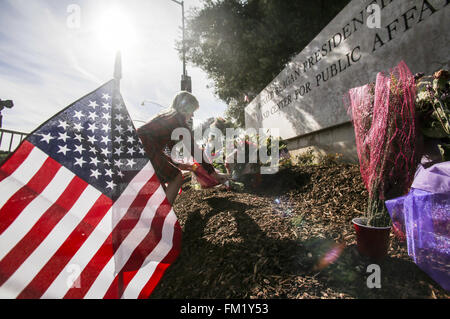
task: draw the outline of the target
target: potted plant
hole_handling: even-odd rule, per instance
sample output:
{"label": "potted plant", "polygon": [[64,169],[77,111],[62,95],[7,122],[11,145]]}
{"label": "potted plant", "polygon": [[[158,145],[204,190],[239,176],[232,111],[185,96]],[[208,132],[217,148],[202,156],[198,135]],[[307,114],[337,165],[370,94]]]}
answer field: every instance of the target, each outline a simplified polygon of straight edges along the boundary
{"label": "potted plant", "polygon": [[369,195],[364,217],[356,218],[352,221],[356,231],[358,249],[360,253],[376,260],[382,259],[387,253],[389,246],[389,235],[391,227],[391,220],[385,205],[385,200],[397,197],[407,193],[413,179],[418,160],[416,148],[415,91],[414,77],[403,61],[388,74],[378,73],[376,82],[350,90],[345,101],[354,126],[357,150],[360,164],[360,169],[363,180]]}

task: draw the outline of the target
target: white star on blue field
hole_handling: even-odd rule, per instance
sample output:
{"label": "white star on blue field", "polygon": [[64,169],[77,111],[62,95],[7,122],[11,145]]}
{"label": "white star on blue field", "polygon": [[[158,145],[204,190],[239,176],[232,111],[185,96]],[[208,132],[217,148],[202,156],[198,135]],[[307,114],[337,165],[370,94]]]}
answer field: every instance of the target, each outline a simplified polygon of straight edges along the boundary
{"label": "white star on blue field", "polygon": [[142,144],[139,140],[133,124],[129,115],[124,106],[123,100],[119,93],[114,90],[114,81],[110,81],[94,92],[78,100],[38,128],[27,140],[75,174],[106,195],[114,200],[118,197],[137,172],[141,170],[148,161]]}

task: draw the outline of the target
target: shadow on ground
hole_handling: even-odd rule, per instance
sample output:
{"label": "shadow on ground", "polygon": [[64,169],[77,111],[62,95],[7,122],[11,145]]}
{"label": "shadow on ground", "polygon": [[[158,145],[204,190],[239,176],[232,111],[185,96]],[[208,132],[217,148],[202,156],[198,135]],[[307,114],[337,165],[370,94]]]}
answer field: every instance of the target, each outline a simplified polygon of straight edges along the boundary
{"label": "shadow on ground", "polygon": [[[342,298],[394,298],[415,297],[422,298],[430,295],[429,279],[414,263],[389,257],[380,264],[382,289],[369,289],[366,283],[368,275],[366,268],[371,262],[358,255],[355,246],[346,247],[335,263],[320,271],[316,266],[327,252],[334,248],[336,244],[333,240],[325,238],[312,238],[302,242],[295,240],[268,237],[252,217],[251,213],[257,206],[234,201],[231,197],[211,197],[205,200],[210,209],[206,211],[198,209],[189,214],[184,224],[182,250],[177,260],[167,271],[160,284],[153,293],[152,298],[285,298],[336,297],[335,291],[340,292]],[[208,223],[222,215],[221,222],[226,229],[233,229],[230,236],[225,236],[218,230],[207,233]],[[408,281],[398,279],[406,276],[398,276],[403,272],[409,272]]]}
{"label": "shadow on ground", "polygon": [[245,188],[245,192],[249,194],[259,195],[280,196],[292,190],[301,190],[310,183],[311,178],[311,174],[301,170],[282,169],[275,174],[271,174],[261,175],[261,179],[257,180],[251,178],[247,179],[244,179]]}
{"label": "shadow on ground", "polygon": [[[424,298],[433,297],[433,291],[432,286],[439,286],[429,277],[415,264],[410,260],[395,258],[388,256],[383,260],[378,262],[370,260],[362,256],[358,253],[356,245],[350,245],[345,248],[335,263],[330,265],[321,271],[317,278],[320,283],[330,291],[338,291],[354,298]],[[373,283],[373,270],[368,270],[368,265],[377,264],[380,268],[380,273],[381,288],[370,288],[368,283]],[[324,256],[327,246],[329,251],[336,245],[331,242],[322,241],[322,250],[317,256]]]}
{"label": "shadow on ground", "polygon": [[[267,237],[257,224],[245,211],[254,208],[250,203],[246,205],[226,198],[210,198],[206,201],[213,208],[204,215],[198,209],[189,215],[184,225],[182,250],[178,259],[168,270],[161,283],[153,293],[152,298],[243,298],[251,296],[255,286],[264,284],[263,278],[273,275],[279,275],[284,273],[299,274],[303,273],[306,266],[297,262],[296,253],[301,250],[301,246],[298,242],[289,240],[278,240]],[[203,238],[205,229],[209,220],[224,211],[228,211],[236,227],[234,235],[223,243],[214,244]]]}

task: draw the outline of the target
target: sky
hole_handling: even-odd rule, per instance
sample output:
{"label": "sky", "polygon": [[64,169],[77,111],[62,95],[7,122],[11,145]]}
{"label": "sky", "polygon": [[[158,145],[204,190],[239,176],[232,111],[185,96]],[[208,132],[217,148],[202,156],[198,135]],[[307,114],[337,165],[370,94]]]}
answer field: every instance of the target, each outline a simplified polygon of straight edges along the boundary
{"label": "sky", "polygon": [[[121,92],[129,112],[137,127],[161,110],[161,106],[169,106],[174,96],[180,89],[182,62],[175,48],[175,42],[182,39],[181,22],[181,6],[169,0],[0,0],[0,100],[14,100],[14,108],[3,110],[3,128],[25,132],[30,132],[68,105],[112,79],[116,50],[121,48],[123,77],[121,81]],[[212,82],[202,70],[188,63],[187,72],[192,78],[193,93],[200,101],[200,108],[194,115],[194,125],[210,117],[222,116],[227,106],[213,95]],[[191,8],[201,6],[201,0],[185,0],[185,8],[187,17]],[[151,101],[143,106],[142,101]],[[113,29],[114,37],[110,37]]]}

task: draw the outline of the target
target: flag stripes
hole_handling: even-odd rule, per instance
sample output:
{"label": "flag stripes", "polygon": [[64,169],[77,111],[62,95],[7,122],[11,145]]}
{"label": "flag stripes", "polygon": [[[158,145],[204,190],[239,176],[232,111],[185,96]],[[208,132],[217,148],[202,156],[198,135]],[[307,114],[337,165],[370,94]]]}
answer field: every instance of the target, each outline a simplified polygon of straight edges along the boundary
{"label": "flag stripes", "polygon": [[[114,246],[119,247],[121,243],[121,239],[127,236],[131,230],[137,223],[140,217],[140,215],[149,198],[154,192],[159,185],[155,174],[154,174],[141,189],[131,204],[115,226],[108,237],[92,259],[84,269],[80,276],[80,280],[82,284],[82,288],[73,288],[63,297],[67,299],[83,298],[88,291],[97,279],[105,266],[109,266],[103,271],[108,273],[108,269],[114,269],[113,264],[109,263],[114,254],[115,249]],[[113,205],[113,214],[118,209],[120,215],[124,210],[124,208],[119,206]],[[88,297],[90,298],[100,298],[103,296],[95,297]]]}
{"label": "flag stripes", "polygon": [[33,252],[27,258],[4,285],[7,290],[10,282],[16,285],[20,282],[23,286],[27,286],[32,279],[36,276],[39,271],[51,257],[59,247],[53,244],[60,240],[66,238],[77,225],[80,219],[82,219],[89,209],[95,202],[100,195],[99,191],[94,191],[88,186],[81,194],[69,211],[68,210],[61,220],[51,229],[49,234],[46,237]]}
{"label": "flag stripes", "polygon": [[48,157],[37,173],[30,179],[28,183],[24,186],[12,196],[7,201],[0,210],[0,214],[2,217],[2,223],[0,226],[0,234],[13,222],[26,206],[38,196],[53,178],[61,166],[59,163]]}
{"label": "flag stripes", "polygon": [[90,209],[86,215],[72,232],[40,271],[21,293],[17,298],[40,298],[48,288],[52,282],[68,263],[72,257],[93,231],[95,228],[111,207],[111,200],[107,197],[103,195],[100,196]]}
{"label": "flag stripes", "polygon": [[0,261],[8,253],[10,249],[16,245],[29,231],[47,209],[49,209],[54,202],[56,202],[73,177],[73,174],[69,171],[65,169],[60,169],[53,179],[42,192],[40,196],[34,199],[21,213],[16,219],[4,232],[0,237]]}
{"label": "flag stripes", "polygon": [[[115,202],[63,167],[29,142],[25,141],[0,170],[0,187],[9,194],[1,195],[0,201],[0,298],[7,298],[139,298],[147,298],[169,264],[160,263],[175,257],[179,250],[180,230],[176,217],[155,174],[150,162],[137,174]],[[74,266],[79,269],[79,273],[73,272]]]}
{"label": "flag stripes", "polygon": [[[179,244],[181,233],[175,213],[171,210],[164,222],[162,240],[160,240],[158,244],[147,257],[144,262],[145,267],[141,267],[124,292],[124,298],[144,298],[150,294],[153,289],[149,291],[148,295],[143,295],[143,288],[145,288],[146,280],[150,279],[150,287],[155,287],[160,278],[153,277],[156,268],[161,262],[169,260],[173,263],[174,259],[170,253],[176,253],[178,256],[179,249],[173,240],[177,239]],[[161,267],[160,271],[162,271]]]}
{"label": "flag stripes", "polygon": [[[145,274],[143,271],[141,277],[145,275],[151,274],[151,277],[141,290],[138,296],[137,295],[138,289],[134,289],[134,294],[127,293],[125,298],[136,298],[140,299],[145,298],[151,294],[156,287],[161,278],[166,270],[176,259],[180,251],[181,247],[181,228],[177,220],[174,229],[173,239],[172,244],[172,248],[164,259],[156,265],[156,269],[151,268],[149,267],[154,267],[155,262],[148,263],[146,267],[147,269]],[[136,281],[142,278],[137,277],[136,276]]]}
{"label": "flag stripes", "polygon": [[[122,267],[118,275],[114,278],[114,282],[110,286],[104,297],[108,299],[116,298],[120,298],[123,292],[136,274],[137,270],[144,264],[146,258],[161,240],[162,234],[163,223],[171,208],[166,198],[164,202],[160,205],[151,221],[151,228],[154,232],[148,232],[129,257],[127,262]],[[119,286],[119,280],[122,279],[122,287]]]}
{"label": "flag stripes", "polygon": [[[119,247],[115,252],[114,258],[110,259],[108,263],[104,268],[100,275],[99,275],[86,296],[86,298],[103,298],[105,295],[105,287],[109,287],[115,278],[114,270],[122,268],[124,264],[128,261],[134,249],[142,240],[150,230],[151,221],[156,210],[164,198],[164,192],[161,187],[153,195],[150,199],[142,212],[136,225],[126,234],[121,233],[119,237],[120,242],[118,243]],[[119,271],[119,278],[123,277]],[[116,298],[121,297],[116,294]],[[117,287],[121,290],[123,287]],[[151,232],[155,231],[153,228]]]}
{"label": "flag stripes", "polygon": [[24,142],[18,150],[14,152],[8,160],[2,166],[0,172],[0,182],[5,178],[12,174],[24,161],[28,156],[32,150],[33,149],[33,145],[32,144],[28,142]]}
{"label": "flag stripes", "polygon": [[[27,184],[40,168],[47,158],[48,156],[35,148],[33,148],[20,167],[20,170],[15,169],[7,176],[1,182],[2,192],[2,196],[0,196],[0,207],[2,207],[9,199],[12,196],[25,185]],[[3,229],[0,232],[0,236],[7,227],[0,226]],[[11,159],[6,163],[6,165],[13,159]],[[29,144],[28,142],[24,142],[25,145]],[[3,217],[2,219],[2,226],[3,224]],[[7,170],[6,173],[10,173]],[[3,172],[3,165],[2,170]]]}
{"label": "flag stripes", "polygon": [[[52,298],[63,298],[71,286],[69,286],[68,278],[70,274],[74,274],[73,267],[79,267],[80,272],[83,270],[110,234],[112,230],[111,224],[112,216],[112,208],[110,208],[106,214],[91,234],[73,256],[64,268],[58,275],[45,292],[41,298],[49,299]],[[79,280],[79,278],[74,278],[74,284],[82,286],[84,283]],[[79,272],[76,277],[79,277]]]}
{"label": "flag stripes", "polygon": [[87,183],[75,176],[58,199],[40,218],[33,226],[32,228],[19,242],[0,262],[0,285],[1,287],[12,274],[29,256],[42,242],[54,227],[67,213],[87,186]]}

